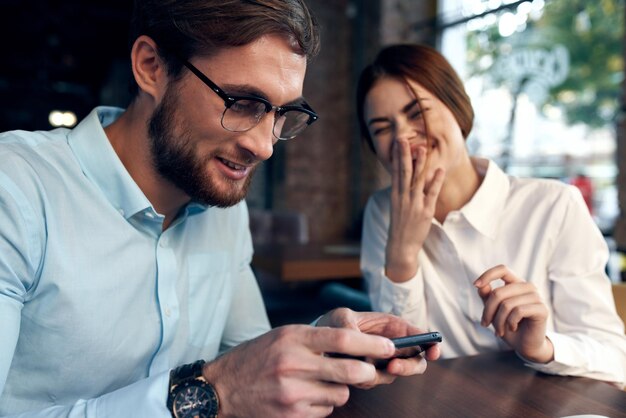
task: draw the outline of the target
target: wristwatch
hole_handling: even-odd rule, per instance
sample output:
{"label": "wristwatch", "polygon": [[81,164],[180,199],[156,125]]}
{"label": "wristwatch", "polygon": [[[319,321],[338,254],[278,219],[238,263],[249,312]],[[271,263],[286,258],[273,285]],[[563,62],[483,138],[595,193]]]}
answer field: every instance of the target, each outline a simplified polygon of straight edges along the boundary
{"label": "wristwatch", "polygon": [[202,374],[203,365],[205,364],[205,360],[199,360],[191,364],[187,364],[174,369],[170,373],[170,386],[167,404],[174,418],[217,418],[219,409],[219,399],[215,388],[205,380]]}

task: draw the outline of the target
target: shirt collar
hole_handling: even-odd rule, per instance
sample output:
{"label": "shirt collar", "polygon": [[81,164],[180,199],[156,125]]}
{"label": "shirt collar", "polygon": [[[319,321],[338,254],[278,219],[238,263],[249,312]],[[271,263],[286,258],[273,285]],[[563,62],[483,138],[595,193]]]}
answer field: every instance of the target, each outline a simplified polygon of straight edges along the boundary
{"label": "shirt collar", "polygon": [[508,177],[494,162],[483,159],[474,159],[476,167],[480,171],[486,170],[485,175],[481,184],[472,198],[460,211],[465,218],[477,231],[490,238],[495,238],[498,227],[498,222],[504,209],[507,197],[509,193],[510,185]]}
{"label": "shirt collar", "polygon": [[111,107],[97,107],[68,134],[68,143],[78,161],[85,176],[97,186],[116,209],[127,219],[139,212],[152,207],[149,201],[127,171],[112,146],[103,129],[116,120],[122,113],[123,109]]}

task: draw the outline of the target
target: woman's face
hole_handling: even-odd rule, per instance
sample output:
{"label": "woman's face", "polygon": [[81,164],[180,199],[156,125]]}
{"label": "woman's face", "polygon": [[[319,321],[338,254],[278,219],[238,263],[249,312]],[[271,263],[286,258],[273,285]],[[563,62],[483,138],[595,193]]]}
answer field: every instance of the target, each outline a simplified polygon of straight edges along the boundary
{"label": "woman's face", "polygon": [[[425,148],[429,156],[427,181],[431,181],[436,168],[444,168],[448,176],[457,167],[467,155],[464,138],[458,123],[451,112],[442,102],[416,82],[409,81],[409,86],[403,81],[390,77],[383,77],[377,81],[368,93],[365,100],[364,115],[378,158],[390,173],[392,165],[392,145],[394,141],[404,138],[408,141],[413,159],[417,159],[417,152],[420,147]],[[431,141],[427,141],[425,124],[427,124]],[[420,98],[419,103],[415,94]]]}

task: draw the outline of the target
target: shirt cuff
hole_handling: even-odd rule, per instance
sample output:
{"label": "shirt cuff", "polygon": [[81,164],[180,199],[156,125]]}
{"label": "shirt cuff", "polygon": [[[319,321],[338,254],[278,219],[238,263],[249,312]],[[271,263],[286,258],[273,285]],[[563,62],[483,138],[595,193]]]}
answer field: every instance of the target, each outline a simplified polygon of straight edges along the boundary
{"label": "shirt cuff", "polygon": [[552,343],[554,351],[554,360],[547,363],[538,363],[530,361],[518,354],[518,355],[529,367],[542,372],[550,374],[567,375],[571,374],[572,367],[576,367],[578,361],[576,353],[568,347],[570,343],[566,336],[551,331],[547,331],[546,336]]}
{"label": "shirt cuff", "polygon": [[570,368],[569,364],[571,364],[571,359],[568,359],[567,350],[562,350],[563,345],[560,336],[554,332],[547,331],[546,336],[552,343],[554,351],[554,360],[547,363],[539,363],[531,361],[527,359],[518,353],[517,354],[519,358],[523,360],[526,365],[536,370],[550,374],[564,374],[566,369]]}
{"label": "shirt cuff", "polygon": [[380,292],[380,310],[384,312],[388,312],[396,315],[400,315],[411,308],[408,304],[419,299],[410,296],[415,293],[419,280],[416,275],[407,281],[399,283],[393,282],[384,275],[381,285]]}
{"label": "shirt cuff", "polygon": [[95,403],[93,407],[96,413],[92,416],[100,418],[111,418],[127,416],[132,416],[136,418],[172,418],[171,413],[167,407],[167,399],[169,391],[169,380],[170,370],[139,381],[98,398],[94,399]]}

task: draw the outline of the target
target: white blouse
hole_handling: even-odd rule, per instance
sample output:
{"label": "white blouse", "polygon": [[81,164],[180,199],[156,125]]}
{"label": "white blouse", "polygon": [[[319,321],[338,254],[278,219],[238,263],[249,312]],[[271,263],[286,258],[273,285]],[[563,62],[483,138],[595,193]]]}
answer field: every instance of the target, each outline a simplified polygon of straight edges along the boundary
{"label": "white blouse", "polygon": [[[393,283],[384,274],[385,252],[390,216],[390,189],[378,191],[369,199],[365,212],[362,245],[361,267],[374,310],[398,314],[425,330],[436,330],[443,334],[442,357],[446,358],[509,349],[508,345],[494,334],[493,325],[486,328],[480,325],[484,305],[472,283],[486,270],[499,264],[506,264],[518,277],[534,283],[549,311],[547,334],[554,346],[554,361],[547,364],[528,363],[531,367],[547,373],[589,377],[623,384],[626,376],[626,338],[623,324],[616,312],[609,278],[604,274],[609,252],[606,243],[592,219],[578,190],[555,180],[525,179],[508,176],[494,163],[487,160],[477,160],[487,174],[473,197],[461,210],[450,212],[442,225],[434,219],[423,248],[418,255],[420,267],[415,277],[404,283]],[[503,284],[500,280],[493,283],[493,288]]]}

